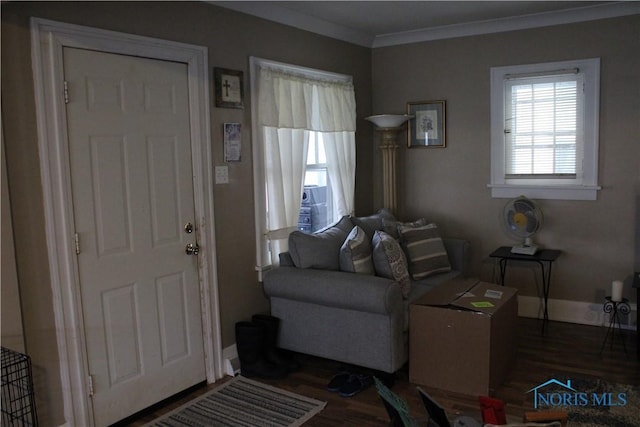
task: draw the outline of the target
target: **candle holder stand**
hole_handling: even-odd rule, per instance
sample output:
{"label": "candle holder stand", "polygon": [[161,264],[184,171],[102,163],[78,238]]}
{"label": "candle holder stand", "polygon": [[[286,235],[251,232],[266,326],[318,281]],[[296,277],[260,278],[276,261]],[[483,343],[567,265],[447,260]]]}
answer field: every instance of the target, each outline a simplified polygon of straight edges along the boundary
{"label": "candle holder stand", "polygon": [[610,349],[613,349],[613,344],[615,336],[615,330],[618,329],[618,333],[622,342],[625,354],[627,354],[626,346],[620,323],[620,318],[619,314],[627,315],[631,312],[628,299],[624,298],[620,301],[613,301],[610,296],[606,296],[606,301],[603,306],[603,311],[610,315],[610,320],[606,335],[601,348],[600,353],[601,355],[609,338],[611,335]]}

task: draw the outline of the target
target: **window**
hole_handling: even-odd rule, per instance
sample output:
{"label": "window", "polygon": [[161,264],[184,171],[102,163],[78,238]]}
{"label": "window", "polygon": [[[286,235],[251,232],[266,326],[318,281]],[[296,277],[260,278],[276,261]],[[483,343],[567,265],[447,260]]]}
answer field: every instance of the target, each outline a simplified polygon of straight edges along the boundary
{"label": "window", "polygon": [[300,231],[311,233],[320,230],[338,219],[337,214],[333,209],[331,187],[327,164],[326,153],[322,133],[318,132],[311,132],[310,134],[304,181],[304,187],[301,204],[298,225]]}
{"label": "window", "polygon": [[493,197],[513,197],[524,194],[530,197],[556,199],[595,200],[597,191],[597,166],[599,103],[599,59],[584,60],[506,67],[491,68],[491,181],[490,185]]}
{"label": "window", "polygon": [[[257,258],[256,270],[260,273],[271,265],[277,265],[279,253],[287,250],[288,234],[301,228],[311,231],[338,220],[342,216],[352,213],[355,187],[355,95],[351,77],[257,58],[251,59],[252,126]],[[316,218],[312,227],[301,227],[307,213]]]}

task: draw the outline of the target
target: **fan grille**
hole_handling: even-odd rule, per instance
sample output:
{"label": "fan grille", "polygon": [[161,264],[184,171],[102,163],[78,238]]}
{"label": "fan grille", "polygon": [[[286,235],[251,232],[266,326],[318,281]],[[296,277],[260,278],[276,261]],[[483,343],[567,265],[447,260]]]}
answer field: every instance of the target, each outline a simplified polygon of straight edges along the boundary
{"label": "fan grille", "polygon": [[543,220],[542,213],[538,206],[531,199],[521,196],[508,202],[504,207],[503,216],[505,227],[510,234],[515,237],[520,239],[529,238],[535,234],[540,229]]}

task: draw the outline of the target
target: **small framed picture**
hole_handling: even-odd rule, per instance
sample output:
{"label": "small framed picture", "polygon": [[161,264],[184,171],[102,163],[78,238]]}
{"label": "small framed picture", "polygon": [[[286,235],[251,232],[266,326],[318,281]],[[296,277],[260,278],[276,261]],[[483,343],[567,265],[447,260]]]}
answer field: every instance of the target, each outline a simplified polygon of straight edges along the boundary
{"label": "small framed picture", "polygon": [[220,68],[214,68],[215,94],[215,103],[216,107],[227,108],[231,108],[244,109],[243,71],[239,71]]}
{"label": "small framed picture", "polygon": [[224,123],[224,156],[226,162],[237,162],[241,161],[241,123]]}
{"label": "small framed picture", "polygon": [[407,105],[407,114],[414,117],[407,122],[408,130],[408,148],[414,148],[418,147],[427,148],[444,148],[446,145],[446,135],[445,104],[444,100],[432,101],[410,102]]}

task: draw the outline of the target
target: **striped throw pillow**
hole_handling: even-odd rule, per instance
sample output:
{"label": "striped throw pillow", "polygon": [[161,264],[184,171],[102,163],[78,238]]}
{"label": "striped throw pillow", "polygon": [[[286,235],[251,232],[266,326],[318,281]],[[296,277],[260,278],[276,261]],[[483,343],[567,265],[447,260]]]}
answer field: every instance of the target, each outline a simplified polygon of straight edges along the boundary
{"label": "striped throw pillow", "polygon": [[418,280],[429,276],[433,274],[451,271],[451,267],[448,256],[436,224],[431,223],[420,227],[402,226],[398,227],[402,245],[408,258],[409,270],[411,275],[414,280]]}
{"label": "striped throw pillow", "polygon": [[372,248],[367,234],[361,227],[355,226],[348,235],[341,247],[340,252],[340,268],[342,271],[356,273],[374,275],[374,268],[372,258]]}
{"label": "striped throw pillow", "polygon": [[397,221],[393,219],[383,218],[383,226],[382,230],[388,234],[396,239],[399,239],[399,231],[400,227],[413,227],[413,228],[427,225],[429,222],[425,218],[421,218],[415,221],[411,222],[403,222]]}

